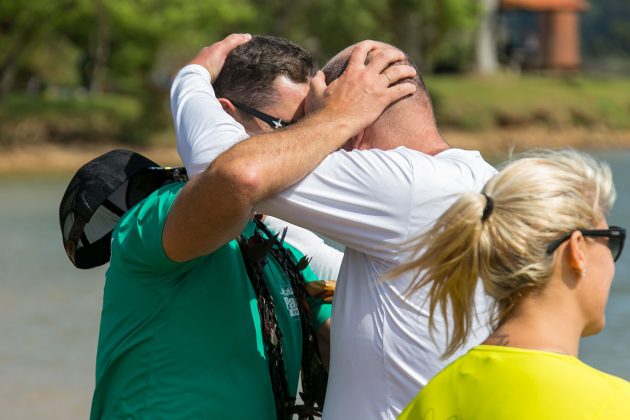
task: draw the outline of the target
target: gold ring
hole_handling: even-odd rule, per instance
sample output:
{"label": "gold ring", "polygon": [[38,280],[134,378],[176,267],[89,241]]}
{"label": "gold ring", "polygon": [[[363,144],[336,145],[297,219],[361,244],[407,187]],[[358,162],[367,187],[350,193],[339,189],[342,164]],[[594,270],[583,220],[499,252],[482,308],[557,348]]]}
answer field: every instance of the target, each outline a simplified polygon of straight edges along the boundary
{"label": "gold ring", "polygon": [[388,80],[388,81],[391,86],[392,81],[390,77],[385,70],[384,72],[383,70],[383,75],[385,75],[385,76]]}

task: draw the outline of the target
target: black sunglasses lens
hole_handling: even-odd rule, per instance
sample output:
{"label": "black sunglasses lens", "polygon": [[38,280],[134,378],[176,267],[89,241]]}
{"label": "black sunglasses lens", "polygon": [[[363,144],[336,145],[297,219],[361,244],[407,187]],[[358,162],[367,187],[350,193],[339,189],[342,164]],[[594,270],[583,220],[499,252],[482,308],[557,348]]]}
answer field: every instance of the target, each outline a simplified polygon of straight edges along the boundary
{"label": "black sunglasses lens", "polygon": [[611,252],[614,262],[618,259],[620,251],[620,246],[621,238],[618,236],[613,236],[608,238],[608,246]]}
{"label": "black sunglasses lens", "polygon": [[612,227],[613,230],[612,235],[609,236],[608,241],[608,245],[611,251],[614,261],[617,261],[621,254],[624,245],[625,239],[625,231],[616,227]]}

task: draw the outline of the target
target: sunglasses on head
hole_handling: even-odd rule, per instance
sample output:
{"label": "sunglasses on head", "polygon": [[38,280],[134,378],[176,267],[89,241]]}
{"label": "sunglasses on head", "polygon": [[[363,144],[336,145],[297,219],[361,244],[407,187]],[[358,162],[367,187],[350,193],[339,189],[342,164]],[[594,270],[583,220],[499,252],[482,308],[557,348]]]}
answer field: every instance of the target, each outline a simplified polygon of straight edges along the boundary
{"label": "sunglasses on head", "polygon": [[233,101],[231,101],[234,106],[242,111],[251,115],[259,119],[268,124],[271,128],[276,129],[280,128],[285,127],[294,123],[294,121],[285,121],[279,118],[276,118],[256,109],[240,103]]}
{"label": "sunglasses on head", "polygon": [[[593,230],[581,229],[577,229],[583,236],[598,237],[604,237],[608,238],[607,244],[611,252],[614,261],[616,262],[621,254],[624,244],[626,235],[626,231],[624,228],[617,226],[611,226],[607,229]],[[550,254],[554,252],[562,243],[569,239],[573,232],[570,232],[550,244],[547,249],[547,253]]]}

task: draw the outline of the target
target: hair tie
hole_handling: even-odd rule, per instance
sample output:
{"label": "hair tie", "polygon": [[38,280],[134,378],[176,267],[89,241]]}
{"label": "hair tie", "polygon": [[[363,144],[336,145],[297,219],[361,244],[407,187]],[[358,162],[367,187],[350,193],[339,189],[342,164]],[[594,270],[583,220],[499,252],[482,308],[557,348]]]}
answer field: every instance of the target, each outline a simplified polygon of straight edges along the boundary
{"label": "hair tie", "polygon": [[486,221],[493,211],[494,207],[494,204],[493,199],[484,193],[480,193],[486,198],[486,204],[483,211],[481,218],[482,222]]}

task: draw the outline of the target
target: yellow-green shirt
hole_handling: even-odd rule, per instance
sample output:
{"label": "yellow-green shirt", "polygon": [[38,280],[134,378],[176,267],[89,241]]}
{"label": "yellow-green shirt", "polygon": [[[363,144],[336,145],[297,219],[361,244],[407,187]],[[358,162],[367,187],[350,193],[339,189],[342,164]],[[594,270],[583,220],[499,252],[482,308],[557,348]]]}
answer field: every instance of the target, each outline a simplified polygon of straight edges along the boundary
{"label": "yellow-green shirt", "polygon": [[574,357],[550,352],[508,347],[480,345],[452,363],[432,379],[412,401],[398,418],[402,420],[500,420],[589,419],[630,420],[630,383],[622,379],[597,370],[585,364]]}

